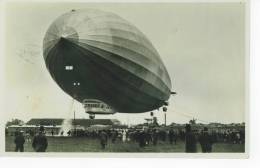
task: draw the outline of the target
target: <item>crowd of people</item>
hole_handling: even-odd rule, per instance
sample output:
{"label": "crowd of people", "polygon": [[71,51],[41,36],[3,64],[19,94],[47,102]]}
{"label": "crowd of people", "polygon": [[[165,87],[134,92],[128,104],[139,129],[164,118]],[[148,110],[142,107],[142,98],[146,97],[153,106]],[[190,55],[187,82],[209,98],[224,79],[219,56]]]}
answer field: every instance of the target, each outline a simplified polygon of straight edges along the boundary
{"label": "crowd of people", "polygon": [[[145,146],[152,145],[156,146],[159,141],[163,143],[167,143],[176,145],[178,141],[185,141],[185,152],[197,152],[197,144],[199,143],[201,147],[201,152],[212,152],[212,147],[214,143],[224,143],[243,144],[245,141],[245,135],[243,131],[233,130],[228,130],[230,129],[218,131],[210,130],[206,127],[201,130],[192,130],[191,125],[187,124],[184,130],[164,129],[148,129],[140,130],[136,129],[110,130],[105,130],[101,131],[103,136],[100,139],[101,145],[104,150],[106,144],[107,144],[108,139],[111,139],[111,143],[115,143],[118,141],[127,142],[125,141],[137,142],[141,148],[144,148]],[[93,138],[98,138],[100,133],[93,131],[91,132],[87,132],[86,136]],[[103,138],[105,133],[106,137],[107,138]]]}
{"label": "crowd of people", "polygon": [[34,135],[32,142],[32,146],[35,152],[45,152],[48,146],[48,141],[46,136],[45,135],[44,128],[45,127],[41,126],[38,133],[35,135],[28,132],[27,132],[24,137],[24,132],[22,131],[16,130],[14,136],[15,136],[14,140],[15,146],[15,152],[24,152],[24,143],[27,141],[29,143],[31,142],[30,137],[32,135]]}
{"label": "crowd of people", "polygon": [[[197,144],[200,144],[202,152],[212,152],[212,148],[213,144],[218,142],[229,143],[234,143],[241,144],[245,142],[245,136],[244,131],[238,130],[225,129],[216,131],[217,130],[209,130],[206,126],[202,129],[192,129],[191,125],[187,124],[185,129],[163,128],[150,128],[142,129],[138,128],[120,129],[114,129],[92,130],[70,130],[67,132],[61,131],[63,136],[68,136],[83,137],[98,140],[101,146],[101,149],[105,149],[108,143],[112,143],[114,144],[120,141],[124,143],[131,142],[137,143],[140,148],[144,148],[150,145],[156,146],[159,142],[163,143],[167,143],[175,145],[180,141],[185,142],[185,152],[197,152]],[[27,131],[24,137],[23,132],[16,132],[14,141],[16,145],[15,151],[19,151],[23,152],[24,150],[23,143],[24,145],[25,141],[30,142],[30,136],[34,137],[32,141],[32,145],[33,149],[37,152],[42,152],[46,151],[48,144],[47,139],[45,135],[44,127],[40,127],[40,131],[36,134],[31,131]],[[54,132],[52,130],[50,135],[54,136]]]}

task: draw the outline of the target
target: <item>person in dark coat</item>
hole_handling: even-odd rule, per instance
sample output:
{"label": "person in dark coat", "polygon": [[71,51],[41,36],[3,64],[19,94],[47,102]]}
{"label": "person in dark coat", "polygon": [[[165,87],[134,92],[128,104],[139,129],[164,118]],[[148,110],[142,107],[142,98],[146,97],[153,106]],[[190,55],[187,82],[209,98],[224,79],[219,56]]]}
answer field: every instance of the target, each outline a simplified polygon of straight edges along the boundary
{"label": "person in dark coat", "polygon": [[15,148],[15,152],[21,151],[19,152],[24,152],[24,147],[25,139],[22,132],[20,132],[18,133],[17,134],[15,138],[14,142],[16,146]]}
{"label": "person in dark coat", "polygon": [[46,136],[45,136],[43,127],[41,127],[40,130],[39,134],[34,137],[32,145],[33,149],[37,152],[45,152],[48,146],[48,142]]}
{"label": "person in dark coat", "polygon": [[195,136],[191,129],[191,128],[190,124],[187,124],[185,128],[186,132],[185,137],[185,152],[188,153],[196,153],[197,151],[197,144],[196,146],[197,141]]}
{"label": "person in dark coat", "polygon": [[[175,135],[173,129],[171,129],[170,128],[169,133],[168,135],[170,144],[173,144],[174,138],[175,140]],[[175,144],[176,144],[176,143],[175,142]]]}
{"label": "person in dark coat", "polygon": [[108,138],[108,136],[105,131],[101,131],[100,136],[100,141],[102,149],[106,149],[105,148],[107,144]]}
{"label": "person in dark coat", "polygon": [[147,130],[144,132],[145,140],[145,144],[148,145],[149,145],[152,139],[152,136],[149,130]]}
{"label": "person in dark coat", "polygon": [[8,136],[9,132],[7,128],[5,128],[5,135]]}
{"label": "person in dark coat", "polygon": [[152,137],[153,145],[156,146],[158,141],[158,131],[159,130],[155,129],[152,134]]}
{"label": "person in dark coat", "polygon": [[167,137],[167,132],[165,130],[161,130],[160,132],[160,136],[161,140],[165,142]]}
{"label": "person in dark coat", "polygon": [[208,129],[209,128],[205,127],[204,128],[200,136],[199,135],[199,140],[201,147],[203,153],[208,153],[212,152],[212,148],[213,140],[212,136],[208,133]]}
{"label": "person in dark coat", "polygon": [[140,131],[138,134],[138,136],[139,146],[143,148],[144,146],[145,148],[146,143],[145,145],[146,141],[146,138],[145,140],[146,136],[144,131]]}
{"label": "person in dark coat", "polygon": [[115,143],[118,135],[117,132],[118,131],[113,130],[111,134],[111,139],[112,143]]}
{"label": "person in dark coat", "polygon": [[69,136],[71,135],[71,131],[70,129],[67,133],[68,137]]}

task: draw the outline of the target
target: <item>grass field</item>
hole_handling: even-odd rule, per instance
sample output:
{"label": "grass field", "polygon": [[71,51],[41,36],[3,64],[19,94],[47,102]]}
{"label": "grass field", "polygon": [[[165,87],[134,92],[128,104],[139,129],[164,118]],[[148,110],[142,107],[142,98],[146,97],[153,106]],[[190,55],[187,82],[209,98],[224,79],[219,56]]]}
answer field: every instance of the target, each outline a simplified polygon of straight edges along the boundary
{"label": "grass field", "polygon": [[[176,145],[172,145],[167,142],[159,142],[157,146],[150,145],[143,148],[139,148],[138,143],[132,142],[127,142],[125,143],[118,141],[114,144],[109,141],[107,146],[105,150],[102,150],[100,145],[99,140],[95,140],[86,138],[74,137],[48,137],[48,147],[46,152],[164,152],[168,153],[172,152],[176,153],[185,152],[185,146],[184,142],[178,141]],[[213,145],[213,152],[230,152],[239,153],[244,152],[244,144],[235,144],[221,143],[217,143]],[[13,152],[15,148],[14,137],[8,136],[6,139],[6,152]],[[25,152],[33,152],[33,147],[32,149],[31,143],[26,142],[24,146]],[[202,152],[199,143],[197,145],[198,152]]]}

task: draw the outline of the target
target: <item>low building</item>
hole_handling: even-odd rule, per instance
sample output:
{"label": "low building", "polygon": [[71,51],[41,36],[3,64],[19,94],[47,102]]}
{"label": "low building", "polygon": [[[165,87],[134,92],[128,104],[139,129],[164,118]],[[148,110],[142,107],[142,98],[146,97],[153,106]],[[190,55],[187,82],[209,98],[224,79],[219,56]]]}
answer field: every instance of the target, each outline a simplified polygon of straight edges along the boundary
{"label": "low building", "polygon": [[10,135],[14,135],[16,131],[22,131],[26,133],[30,133],[34,134],[39,131],[40,126],[44,126],[45,130],[47,136],[52,135],[52,131],[57,136],[64,127],[66,124],[69,128],[74,129],[83,130],[87,130],[96,126],[103,126],[109,128],[117,127],[121,125],[120,121],[119,121],[115,119],[74,119],[76,120],[70,119],[69,126],[67,125],[69,124],[64,121],[69,121],[64,119],[42,118],[40,119],[36,118],[28,121],[26,124],[22,125],[12,125],[7,127],[8,134]]}

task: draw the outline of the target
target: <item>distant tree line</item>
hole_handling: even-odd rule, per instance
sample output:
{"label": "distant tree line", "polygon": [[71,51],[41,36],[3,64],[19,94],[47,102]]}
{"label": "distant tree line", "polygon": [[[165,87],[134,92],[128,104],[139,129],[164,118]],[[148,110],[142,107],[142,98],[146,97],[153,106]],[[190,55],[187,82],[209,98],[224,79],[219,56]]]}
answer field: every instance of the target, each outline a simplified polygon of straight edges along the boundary
{"label": "distant tree line", "polygon": [[13,125],[23,125],[25,122],[19,119],[11,119],[13,120],[9,121],[6,123],[6,127]]}

